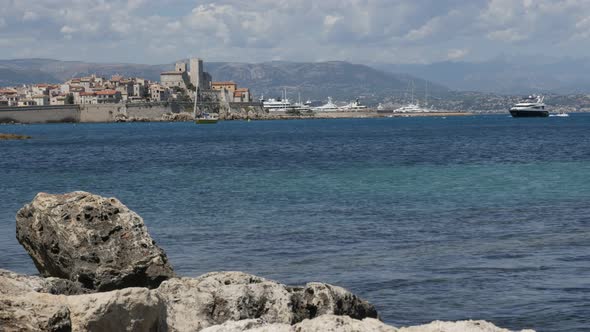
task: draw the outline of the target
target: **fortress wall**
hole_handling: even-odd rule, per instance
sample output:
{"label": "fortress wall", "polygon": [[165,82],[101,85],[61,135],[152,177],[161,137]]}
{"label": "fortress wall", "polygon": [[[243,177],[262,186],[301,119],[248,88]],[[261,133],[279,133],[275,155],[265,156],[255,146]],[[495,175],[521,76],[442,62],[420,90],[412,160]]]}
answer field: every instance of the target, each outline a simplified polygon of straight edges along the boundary
{"label": "fortress wall", "polygon": [[127,104],[127,118],[140,118],[153,120],[157,120],[162,118],[164,114],[169,113],[180,113],[176,107],[173,108],[169,103],[159,103],[149,104],[138,104],[137,105],[131,104]]}
{"label": "fortress wall", "polygon": [[124,104],[89,104],[85,105],[80,105],[80,122],[88,122],[92,123],[101,122],[115,122],[116,116],[121,115],[126,116],[126,109]]}
{"label": "fortress wall", "polygon": [[59,106],[41,106],[19,107],[4,107],[0,108],[0,123],[49,123],[72,122],[80,122],[80,113],[78,105],[61,105]]}

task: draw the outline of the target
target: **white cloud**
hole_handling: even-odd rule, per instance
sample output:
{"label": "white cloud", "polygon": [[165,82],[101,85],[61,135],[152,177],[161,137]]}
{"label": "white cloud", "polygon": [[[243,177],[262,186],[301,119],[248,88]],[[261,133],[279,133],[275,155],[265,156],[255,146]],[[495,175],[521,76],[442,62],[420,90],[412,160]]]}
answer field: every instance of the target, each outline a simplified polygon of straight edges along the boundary
{"label": "white cloud", "polygon": [[[13,57],[27,50],[44,49],[44,55],[57,58],[70,57],[69,49],[83,49],[102,61],[170,62],[192,53],[217,60],[262,61],[273,59],[308,61],[323,59],[349,60],[355,62],[427,62],[455,59],[473,60],[493,57],[499,53],[523,53],[558,54],[567,51],[569,55],[590,55],[590,0],[395,0],[249,0],[200,0],[193,5],[183,0],[160,0],[156,2],[141,0],[21,0],[4,2],[0,8],[0,30],[5,40],[26,40],[30,36],[35,42],[20,44],[23,50],[3,50],[3,57]],[[48,47],[57,43],[63,47]]]}
{"label": "white cloud", "polygon": [[26,21],[36,21],[38,18],[39,20],[39,16],[36,12],[30,11],[26,11],[23,15],[23,20]]}
{"label": "white cloud", "polygon": [[447,54],[447,59],[450,60],[458,60],[463,59],[468,53],[469,55],[469,50],[467,49],[451,49],[453,50],[449,50]]}
{"label": "white cloud", "polygon": [[75,28],[65,25],[60,30],[61,33],[66,34],[71,34],[77,31]]}

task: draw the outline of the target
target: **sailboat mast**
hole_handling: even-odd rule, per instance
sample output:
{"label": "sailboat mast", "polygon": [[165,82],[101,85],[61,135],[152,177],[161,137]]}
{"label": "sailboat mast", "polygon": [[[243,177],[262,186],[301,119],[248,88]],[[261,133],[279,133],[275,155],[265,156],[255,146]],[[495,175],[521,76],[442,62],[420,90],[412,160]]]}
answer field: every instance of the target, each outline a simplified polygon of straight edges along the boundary
{"label": "sailboat mast", "polygon": [[198,94],[197,93],[197,89],[195,89],[195,105],[193,107],[193,115],[195,118],[196,120],[197,116],[197,98]]}

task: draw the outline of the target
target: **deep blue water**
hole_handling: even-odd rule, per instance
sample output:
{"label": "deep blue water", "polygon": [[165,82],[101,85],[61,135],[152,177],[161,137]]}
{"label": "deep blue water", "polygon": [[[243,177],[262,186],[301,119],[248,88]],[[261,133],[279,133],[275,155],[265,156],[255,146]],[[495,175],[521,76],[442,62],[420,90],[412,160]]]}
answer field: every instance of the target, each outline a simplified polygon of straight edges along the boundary
{"label": "deep blue water", "polygon": [[193,276],[216,270],[242,270],[292,285],[318,280],[344,286],[376,305],[385,322],[400,326],[437,320],[486,319],[506,328],[534,328],[540,331],[590,331],[590,115],[574,114],[569,118],[518,119],[502,116],[246,122],[223,122],[209,127],[185,123],[79,124],[0,126],[0,131],[32,135],[31,141],[0,141],[0,268],[26,273],[36,273],[31,260],[15,239],[14,215],[40,191],[56,193],[81,190],[117,197],[143,217],[153,237],[165,250],[178,273]]}

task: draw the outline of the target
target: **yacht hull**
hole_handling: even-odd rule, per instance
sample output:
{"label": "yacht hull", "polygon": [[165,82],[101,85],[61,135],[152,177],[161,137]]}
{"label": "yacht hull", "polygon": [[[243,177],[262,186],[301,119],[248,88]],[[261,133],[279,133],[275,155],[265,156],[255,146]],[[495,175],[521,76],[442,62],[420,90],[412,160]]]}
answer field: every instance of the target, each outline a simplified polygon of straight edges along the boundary
{"label": "yacht hull", "polygon": [[547,117],[549,116],[549,112],[545,110],[510,110],[510,113],[512,117]]}
{"label": "yacht hull", "polygon": [[219,121],[216,119],[198,119],[194,121],[196,122],[194,123],[199,124],[215,124]]}

